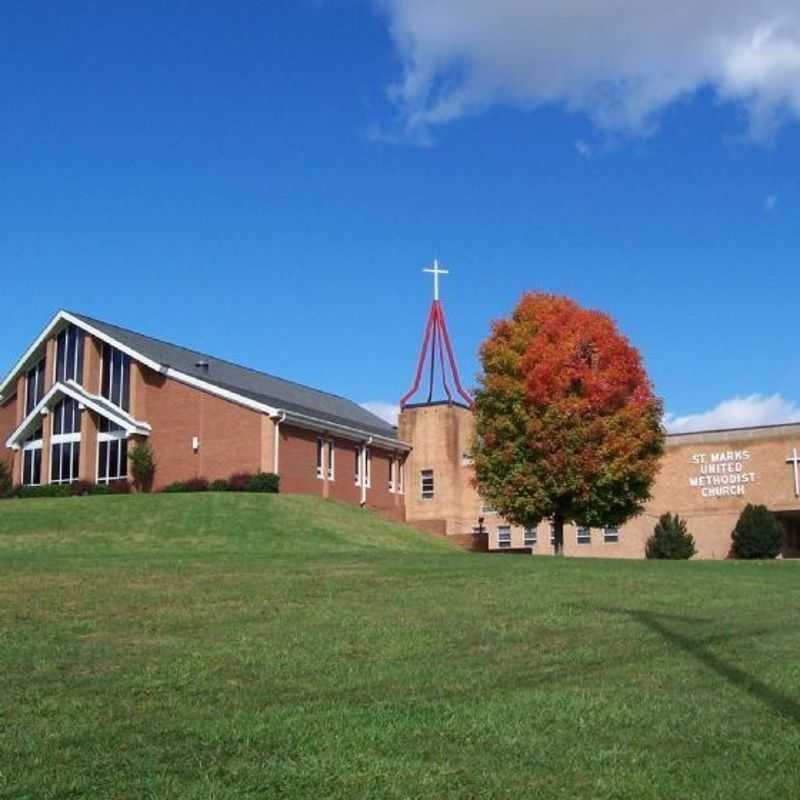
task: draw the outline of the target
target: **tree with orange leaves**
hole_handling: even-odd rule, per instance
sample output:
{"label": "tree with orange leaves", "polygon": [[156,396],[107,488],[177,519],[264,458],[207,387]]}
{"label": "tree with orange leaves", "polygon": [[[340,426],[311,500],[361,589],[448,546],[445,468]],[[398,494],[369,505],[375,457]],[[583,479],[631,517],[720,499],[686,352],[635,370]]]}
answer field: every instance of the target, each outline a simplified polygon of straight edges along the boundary
{"label": "tree with orange leaves", "polygon": [[557,553],[563,552],[563,527],[569,522],[598,527],[620,525],[641,511],[649,497],[664,447],[661,404],[644,369],[640,355],[607,314],[582,308],[568,298],[529,292],[523,296],[510,318],[495,323],[480,352],[483,371],[475,405],[477,437],[473,450],[476,487],[483,498],[512,523],[532,528],[545,518],[553,523]]}

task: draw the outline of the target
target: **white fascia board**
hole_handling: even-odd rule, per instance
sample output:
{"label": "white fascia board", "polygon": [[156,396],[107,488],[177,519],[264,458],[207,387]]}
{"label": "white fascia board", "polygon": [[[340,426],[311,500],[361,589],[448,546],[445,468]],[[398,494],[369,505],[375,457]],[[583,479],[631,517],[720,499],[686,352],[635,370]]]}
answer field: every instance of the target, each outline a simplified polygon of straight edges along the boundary
{"label": "white fascia board", "polygon": [[302,414],[290,411],[286,411],[286,422],[295,424],[299,427],[321,432],[335,433],[346,439],[362,443],[370,441],[388,450],[408,452],[412,449],[411,445],[398,439],[392,439],[381,435]]}
{"label": "white fascia board", "polygon": [[12,369],[0,384],[0,400],[6,399],[9,384],[15,381],[21,371],[27,366],[30,360],[42,344],[51,334],[64,317],[65,312],[59,310],[45,327],[42,332],[24,353]]}
{"label": "white fascia board", "polygon": [[55,397],[63,395],[71,398],[123,428],[127,434],[149,435],[152,427],[146,423],[137,421],[121,409],[117,408],[110,404],[104,398],[90,394],[84,390],[76,383],[71,381],[67,383],[59,382],[55,383],[42,399],[13,432],[5,444],[8,448],[19,449],[21,441],[38,423],[39,418],[45,409],[49,407]]}
{"label": "white fascia board", "polygon": [[167,377],[224,399],[271,416],[279,414],[279,409],[257,401],[235,392],[215,385],[167,366],[158,367],[159,372]]}

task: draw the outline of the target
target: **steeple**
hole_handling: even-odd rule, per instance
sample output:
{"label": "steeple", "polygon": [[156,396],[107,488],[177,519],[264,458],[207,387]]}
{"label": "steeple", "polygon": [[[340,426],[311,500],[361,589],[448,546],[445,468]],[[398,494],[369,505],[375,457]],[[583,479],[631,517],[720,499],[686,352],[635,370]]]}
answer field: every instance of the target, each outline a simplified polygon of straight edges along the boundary
{"label": "steeple", "polygon": [[[423,272],[432,274],[434,278],[434,298],[430,308],[413,385],[411,389],[400,401],[401,409],[405,408],[420,388],[423,378],[423,371],[427,368],[429,373],[427,399],[423,404],[430,404],[437,402],[434,398],[439,380],[443,389],[448,403],[455,403],[448,378],[452,380],[456,392],[468,407],[473,407],[473,399],[462,387],[456,361],[447,328],[443,307],[440,300],[439,281],[441,275],[449,275],[449,271],[441,268],[437,259],[433,261],[433,267],[425,268]],[[448,358],[445,362],[445,352]]]}

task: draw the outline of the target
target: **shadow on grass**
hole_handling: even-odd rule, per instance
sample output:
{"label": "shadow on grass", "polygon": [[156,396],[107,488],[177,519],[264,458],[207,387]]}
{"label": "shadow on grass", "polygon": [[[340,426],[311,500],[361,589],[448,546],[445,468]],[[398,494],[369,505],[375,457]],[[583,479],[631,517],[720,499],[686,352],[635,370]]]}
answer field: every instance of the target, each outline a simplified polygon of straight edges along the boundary
{"label": "shadow on grass", "polygon": [[800,703],[793,698],[769,686],[762,681],[713,653],[707,645],[708,640],[699,640],[675,630],[673,623],[692,624],[707,622],[708,620],[636,610],[607,608],[599,610],[609,613],[627,616],[646,628],[658,634],[668,642],[694,658],[706,667],[714,671],[731,684],[770,708],[778,715],[800,726]]}

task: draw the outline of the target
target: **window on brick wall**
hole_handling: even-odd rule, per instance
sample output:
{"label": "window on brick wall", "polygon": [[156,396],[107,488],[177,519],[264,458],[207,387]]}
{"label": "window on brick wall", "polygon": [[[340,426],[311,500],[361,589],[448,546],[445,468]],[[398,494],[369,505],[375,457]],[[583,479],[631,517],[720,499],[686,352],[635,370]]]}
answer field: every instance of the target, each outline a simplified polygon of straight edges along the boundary
{"label": "window on brick wall", "polygon": [[35,366],[28,371],[26,383],[26,416],[31,413],[44,396],[45,382],[45,371],[46,363],[45,359],[41,359]]}
{"label": "window on brick wall", "polygon": [[511,526],[499,526],[497,529],[498,548],[511,548]]}
{"label": "window on brick wall", "polygon": [[319,480],[323,478],[324,460],[324,440],[319,436],[316,441],[316,476]]}
{"label": "window on brick wall", "polygon": [[367,488],[371,488],[371,467],[372,461],[371,452],[369,448],[365,448],[364,451],[365,458],[364,481]]}
{"label": "window on brick wall", "polygon": [[99,426],[98,439],[97,470],[97,483],[107,483],[117,480],[127,479],[128,463],[127,455],[128,447],[127,438],[124,429],[105,418],[101,418]]}
{"label": "window on brick wall", "polygon": [[41,469],[42,465],[43,439],[43,429],[39,428],[32,436],[27,439],[23,445],[22,472],[21,481],[23,485],[34,486],[40,485],[42,481]]}
{"label": "window on brick wall", "polygon": [[334,481],[335,477],[335,443],[332,441],[327,441],[327,472],[329,481]]}
{"label": "window on brick wall", "polygon": [[524,530],[524,546],[532,548],[536,546],[537,542],[537,529],[534,527],[526,527]]}
{"label": "window on brick wall", "polygon": [[433,499],[435,495],[434,472],[433,470],[422,470],[420,474],[420,485],[421,499],[426,500]]}
{"label": "window on brick wall", "polygon": [[591,545],[591,528],[584,526],[578,526],[576,534],[576,541],[578,545]]}
{"label": "window on brick wall", "polygon": [[130,411],[130,357],[108,344],[103,344],[101,382],[101,395],[126,411]]}
{"label": "window on brick wall", "polygon": [[356,486],[361,486],[361,448],[356,446],[355,453],[354,482]]}
{"label": "window on brick wall", "polygon": [[396,489],[395,487],[396,477],[396,461],[394,457],[390,457],[389,461],[388,478],[388,489],[390,493],[395,493]]}
{"label": "window on brick wall", "polygon": [[84,338],[83,331],[74,325],[70,325],[59,333],[56,340],[56,354],[55,381],[64,381],[73,380],[82,385],[83,375],[83,362]]}
{"label": "window on brick wall", "polygon": [[603,533],[604,543],[619,543],[619,532],[618,528],[614,527],[606,527]]}

